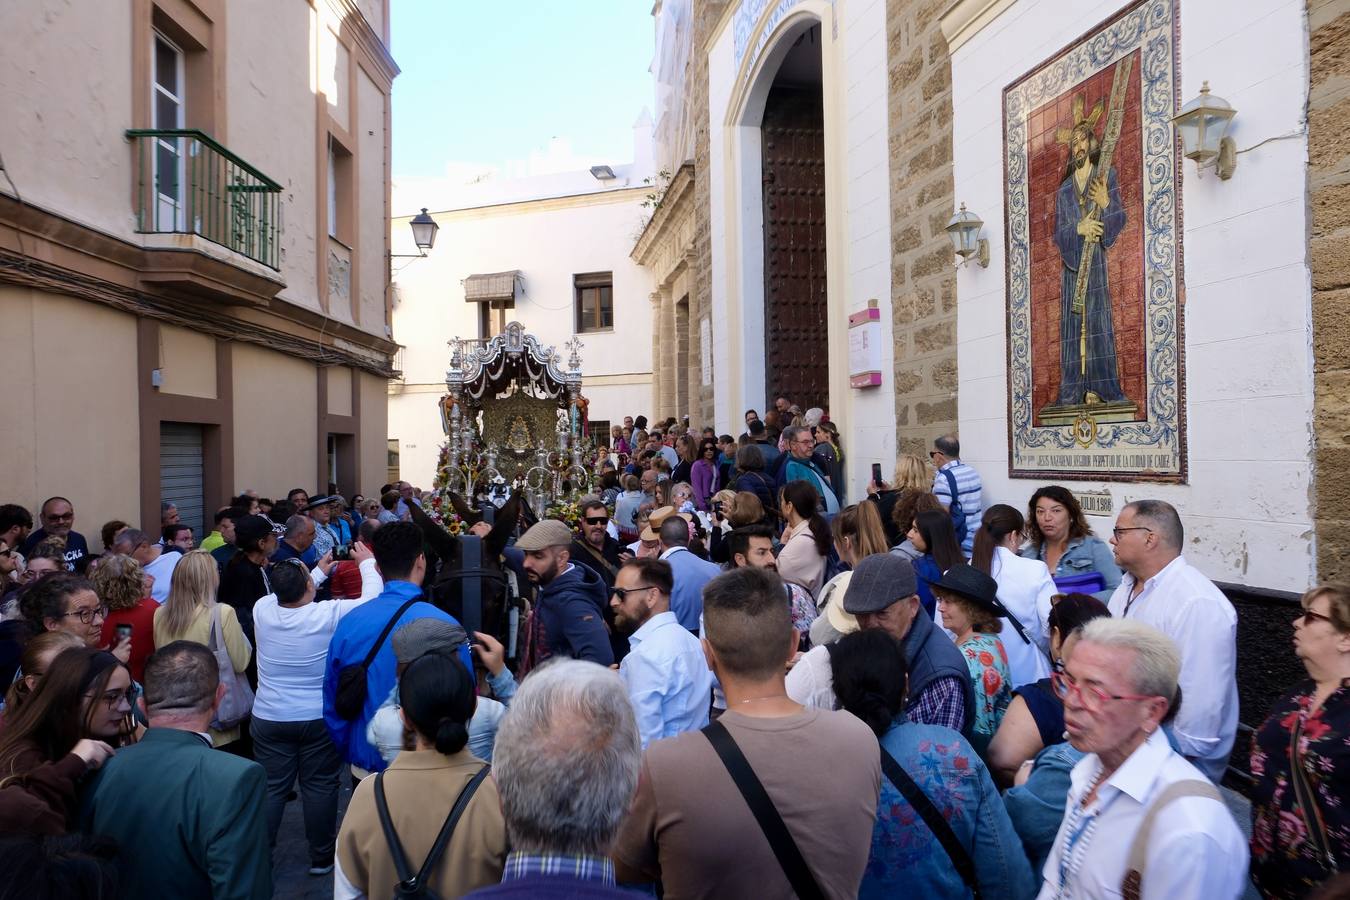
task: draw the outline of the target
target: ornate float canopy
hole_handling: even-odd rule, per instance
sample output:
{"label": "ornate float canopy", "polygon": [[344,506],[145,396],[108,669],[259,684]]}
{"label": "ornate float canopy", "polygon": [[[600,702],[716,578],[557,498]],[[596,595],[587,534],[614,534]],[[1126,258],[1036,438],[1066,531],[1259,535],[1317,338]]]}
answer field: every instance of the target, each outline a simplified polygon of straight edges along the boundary
{"label": "ornate float canopy", "polygon": [[469,405],[480,409],[485,398],[493,398],[514,386],[538,397],[563,398],[580,390],[581,383],[580,360],[581,342],[575,338],[567,344],[570,353],[565,372],[561,366],[561,356],[553,346],[544,347],[534,335],[526,333],[520,322],[510,322],[502,333],[484,342],[455,339],[451,342],[452,352],[446,383],[451,395],[460,397]]}
{"label": "ornate float canopy", "polygon": [[586,402],[581,393],[581,341],[574,336],[567,344],[566,368],[556,348],[544,345],[518,322],[510,322],[501,334],[486,340],[451,340],[451,364],[446,376],[447,393],[439,403],[443,427],[448,439],[438,462],[437,489],[472,496],[487,494],[502,496],[510,487],[523,488],[536,514],[586,488],[590,478],[581,462],[588,448],[582,427]]}

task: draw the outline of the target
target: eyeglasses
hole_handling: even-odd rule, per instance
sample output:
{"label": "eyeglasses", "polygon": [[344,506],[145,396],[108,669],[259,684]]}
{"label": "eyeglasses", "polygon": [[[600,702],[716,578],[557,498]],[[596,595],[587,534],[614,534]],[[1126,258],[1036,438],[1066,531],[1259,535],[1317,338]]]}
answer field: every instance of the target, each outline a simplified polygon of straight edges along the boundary
{"label": "eyeglasses", "polygon": [[93,623],[97,619],[105,619],[109,611],[109,607],[105,605],[97,607],[81,609],[63,613],[61,617],[78,617],[82,623],[88,625]]}
{"label": "eyeglasses", "polygon": [[74,517],[73,511],[65,514],[51,514],[45,517],[53,521],[73,521]]}
{"label": "eyeglasses", "polygon": [[[102,694],[100,698],[109,710],[115,710],[120,702],[125,702],[129,709],[133,704],[135,697],[135,692],[133,688],[128,688],[121,691],[108,691]],[[94,695],[85,695],[92,699]]]}
{"label": "eyeglasses", "polygon": [[627,594],[637,592],[654,589],[654,586],[637,586],[626,589],[616,587],[611,589],[610,596],[617,595],[621,602],[625,602]]}
{"label": "eyeglasses", "polygon": [[595,516],[591,517],[585,517],[584,522],[589,525],[604,525],[608,523],[609,519],[607,516]]}
{"label": "eyeglasses", "polygon": [[1305,608],[1301,612],[1294,620],[1296,622],[1302,620],[1306,625],[1318,621],[1324,621],[1339,629],[1334,620],[1328,616]]}
{"label": "eyeglasses", "polygon": [[930,459],[935,459],[939,455],[939,451],[931,450],[928,455],[929,455]]}
{"label": "eyeglasses", "polygon": [[1132,527],[1115,527],[1111,530],[1113,535],[1118,541],[1122,534],[1131,531],[1144,531],[1152,534],[1152,530],[1146,527],[1138,526]]}
{"label": "eyeglasses", "polygon": [[1070,696],[1075,696],[1079,704],[1092,713],[1099,712],[1106,702],[1112,700],[1121,700],[1138,701],[1154,699],[1154,696],[1144,695],[1118,695],[1110,694],[1094,686],[1080,686],[1068,673],[1052,672],[1051,679],[1053,689],[1062,702],[1067,702]]}

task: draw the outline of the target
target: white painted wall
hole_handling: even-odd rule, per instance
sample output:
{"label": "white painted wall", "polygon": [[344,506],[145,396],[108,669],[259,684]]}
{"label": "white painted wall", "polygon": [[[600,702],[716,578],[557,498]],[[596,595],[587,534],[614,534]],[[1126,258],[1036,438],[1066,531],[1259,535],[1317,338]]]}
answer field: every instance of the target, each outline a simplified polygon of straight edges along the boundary
{"label": "white painted wall", "polygon": [[[1194,164],[1182,159],[1188,485],[1068,482],[1076,490],[1110,489],[1117,510],[1128,501],[1152,496],[1177,505],[1187,529],[1187,557],[1213,579],[1301,592],[1312,577],[1311,471],[1312,383],[1310,274],[1307,263],[1306,139],[1303,135],[1308,73],[1303,0],[1235,4],[1221,0],[1188,0],[1180,5],[1180,71],[1182,103],[1197,95],[1203,79],[1239,110],[1231,132],[1240,150],[1275,136],[1296,135],[1241,154],[1233,180],[1197,179]],[[1003,88],[1125,5],[1121,0],[1087,0],[1072,4],[1043,0],[1019,0],[953,54],[955,196],[984,219],[993,257],[989,268],[965,267],[958,272],[959,412],[963,457],[983,474],[986,500],[1023,507],[1041,481],[1008,479],[1006,342],[1001,101]],[[1109,533],[1110,519],[1092,521],[1099,536]]]}
{"label": "white painted wall", "polygon": [[[709,48],[709,83],[713,341],[714,370],[729,376],[717,379],[715,414],[718,431],[740,432],[745,408],[764,409],[762,364],[764,322],[759,127],[764,97],[781,58],[811,15],[822,23],[822,81],[825,101],[828,312],[829,334],[820,349],[830,357],[831,416],[842,431],[851,498],[861,496],[874,461],[889,469],[895,456],[893,358],[889,340],[885,341],[883,386],[861,391],[848,388],[847,319],[873,299],[879,300],[884,334],[890,334],[891,311],[886,29],[885,0],[804,0],[778,3],[744,0],[742,10],[758,8],[765,38],[757,60],[741,71],[758,40],[752,38],[746,55],[738,60],[735,43],[735,12]],[[742,96],[742,79],[753,86]]]}
{"label": "white painted wall", "polygon": [[[478,306],[464,300],[462,281],[470,275],[520,269],[525,288],[508,320],[517,320],[544,342],[561,348],[574,333],[573,274],[612,271],[616,325],[611,332],[582,334],[583,393],[590,401],[590,418],[620,423],[623,416],[651,412],[651,275],[628,257],[641,224],[643,187],[582,196],[431,213],[441,227],[428,259],[395,259],[394,339],[405,345],[403,360],[404,384],[392,383],[389,400],[389,438],[399,440],[402,477],[426,488],[431,484],[436,455],[444,439],[437,404],[444,392],[451,337],[478,337]],[[412,252],[407,217],[392,221],[394,252]],[[507,195],[516,196],[516,187],[505,185]]]}

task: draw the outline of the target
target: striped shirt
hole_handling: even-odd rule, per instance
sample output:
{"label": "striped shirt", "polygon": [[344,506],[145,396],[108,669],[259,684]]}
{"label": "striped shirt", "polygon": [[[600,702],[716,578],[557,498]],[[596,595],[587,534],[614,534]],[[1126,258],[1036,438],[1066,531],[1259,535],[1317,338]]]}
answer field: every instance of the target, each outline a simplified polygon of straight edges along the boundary
{"label": "striped shirt", "polygon": [[969,553],[973,547],[974,535],[980,524],[984,509],[982,501],[982,482],[977,470],[957,459],[944,464],[935,476],[933,493],[944,505],[951,506],[953,500],[948,480],[944,472],[950,472],[955,480],[962,510],[966,517],[967,536],[962,545],[964,550]]}

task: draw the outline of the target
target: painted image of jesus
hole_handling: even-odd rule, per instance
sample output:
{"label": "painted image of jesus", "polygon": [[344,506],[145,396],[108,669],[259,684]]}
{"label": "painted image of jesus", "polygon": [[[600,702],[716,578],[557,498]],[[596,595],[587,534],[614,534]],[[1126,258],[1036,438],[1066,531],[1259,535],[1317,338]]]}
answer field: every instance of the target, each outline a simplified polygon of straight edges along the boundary
{"label": "painted image of jesus", "polygon": [[[1116,168],[1100,171],[1102,148],[1094,128],[1104,112],[1101,100],[1084,116],[1084,99],[1078,95],[1073,102],[1073,126],[1058,128],[1056,140],[1068,148],[1067,166],[1056,193],[1054,240],[1061,256],[1060,381],[1057,406],[1093,405],[1126,401],[1119,378],[1115,333],[1107,272],[1107,253],[1126,224],[1127,216],[1119,194]],[[1086,290],[1079,283],[1086,266]]]}

